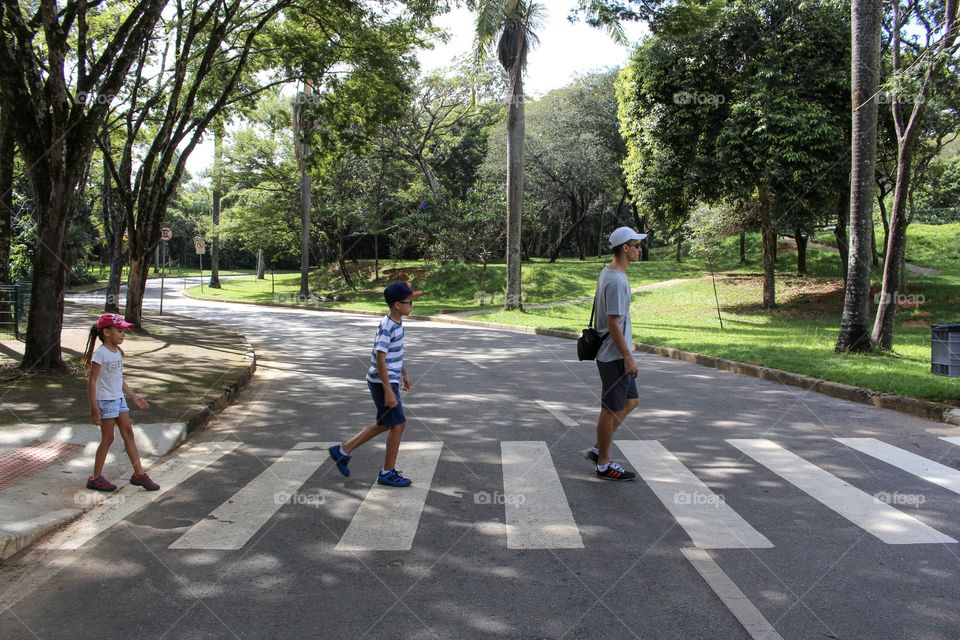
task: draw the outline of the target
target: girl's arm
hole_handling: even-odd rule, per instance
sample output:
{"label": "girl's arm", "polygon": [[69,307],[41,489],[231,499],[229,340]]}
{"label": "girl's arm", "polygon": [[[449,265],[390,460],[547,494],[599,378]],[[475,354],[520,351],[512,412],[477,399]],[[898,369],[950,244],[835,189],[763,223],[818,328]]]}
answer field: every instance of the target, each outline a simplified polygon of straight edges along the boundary
{"label": "girl's arm", "polygon": [[87,387],[91,424],[100,425],[101,421],[101,414],[96,403],[96,382],[100,372],[101,365],[97,363],[91,363],[90,368],[90,374]]}
{"label": "girl's arm", "polygon": [[130,397],[136,407],[140,409],[148,409],[150,405],[147,401],[132,391],[125,381],[123,383],[123,390],[126,395]]}

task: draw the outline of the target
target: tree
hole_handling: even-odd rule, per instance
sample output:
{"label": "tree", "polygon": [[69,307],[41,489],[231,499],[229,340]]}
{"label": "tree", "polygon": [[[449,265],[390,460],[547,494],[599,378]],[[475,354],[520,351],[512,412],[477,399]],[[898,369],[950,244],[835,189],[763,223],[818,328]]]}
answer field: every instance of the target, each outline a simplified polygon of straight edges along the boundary
{"label": "tree", "polygon": [[[910,1],[902,7],[900,0],[895,0],[891,33],[893,88],[890,105],[895,127],[897,147],[897,170],[890,217],[890,229],[883,270],[882,287],[872,337],[873,342],[881,349],[892,350],[895,319],[901,284],[906,243],[907,209],[916,143],[920,134],[930,88],[937,78],[957,65],[958,5],[956,0],[947,0],[942,7],[937,3],[928,4]],[[924,31],[925,42],[922,47],[905,40],[902,32],[909,27]],[[905,106],[910,106],[909,116],[905,112]],[[914,25],[910,24],[915,14]]]}
{"label": "tree", "polygon": [[529,51],[537,43],[536,30],[540,25],[542,6],[528,0],[468,0],[468,6],[477,10],[476,33],[476,52],[478,63],[493,49],[495,42],[498,59],[508,76],[507,109],[507,155],[508,159],[507,178],[507,293],[504,308],[508,310],[522,309],[521,288],[521,226],[523,206],[524,152],[524,100],[523,77]]}
{"label": "tree", "polygon": [[[142,45],[160,17],[165,0],[146,0],[128,5],[91,3],[84,0],[70,0],[60,3],[49,0],[28,4],[5,0],[0,5],[0,29],[4,34],[0,50],[0,91],[34,194],[38,225],[33,270],[33,296],[29,313],[24,356],[20,367],[27,369],[63,369],[60,339],[67,268],[61,257],[65,246],[67,228],[74,210],[76,190],[90,162],[100,129],[110,105],[120,89]],[[35,12],[24,16],[26,7]]]}
{"label": "tree", "polygon": [[852,125],[850,208],[849,218],[850,234],[850,246],[843,314],[836,348],[837,352],[864,352],[873,349],[868,326],[869,312],[873,199],[877,133],[877,119],[881,47],[882,3],[878,0],[852,0],[851,15],[852,56],[851,63]]}

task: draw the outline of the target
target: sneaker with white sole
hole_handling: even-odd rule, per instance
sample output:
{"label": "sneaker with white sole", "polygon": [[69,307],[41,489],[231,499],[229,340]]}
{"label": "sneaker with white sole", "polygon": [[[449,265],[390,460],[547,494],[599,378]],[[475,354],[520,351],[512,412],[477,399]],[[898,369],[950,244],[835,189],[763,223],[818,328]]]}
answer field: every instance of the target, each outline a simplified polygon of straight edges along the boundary
{"label": "sneaker with white sole", "polygon": [[611,461],[608,464],[606,469],[601,471],[598,467],[596,471],[597,477],[605,480],[618,481],[630,481],[636,479],[636,473],[625,470],[620,464]]}

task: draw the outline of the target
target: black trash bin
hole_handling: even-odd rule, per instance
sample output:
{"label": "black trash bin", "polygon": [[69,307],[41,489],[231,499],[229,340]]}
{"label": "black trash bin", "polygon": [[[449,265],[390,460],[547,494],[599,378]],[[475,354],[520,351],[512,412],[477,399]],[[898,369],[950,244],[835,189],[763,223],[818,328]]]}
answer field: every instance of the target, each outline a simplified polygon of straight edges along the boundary
{"label": "black trash bin", "polygon": [[932,326],[932,359],[931,370],[933,374],[951,377],[960,377],[960,324],[940,324]]}

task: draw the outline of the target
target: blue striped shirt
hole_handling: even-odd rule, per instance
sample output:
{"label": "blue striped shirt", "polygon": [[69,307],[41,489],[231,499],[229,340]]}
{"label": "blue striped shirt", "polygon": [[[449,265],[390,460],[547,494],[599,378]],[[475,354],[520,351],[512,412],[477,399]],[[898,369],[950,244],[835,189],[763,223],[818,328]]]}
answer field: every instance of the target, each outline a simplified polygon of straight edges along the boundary
{"label": "blue striped shirt", "polygon": [[386,361],[390,383],[401,383],[401,373],[403,365],[404,345],[404,330],[402,324],[394,321],[388,314],[380,323],[371,355],[371,364],[366,378],[369,382],[381,383],[377,362],[377,352],[383,352],[387,354]]}

